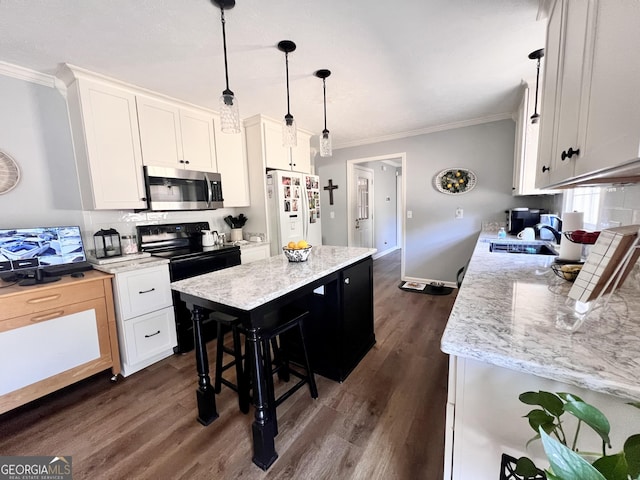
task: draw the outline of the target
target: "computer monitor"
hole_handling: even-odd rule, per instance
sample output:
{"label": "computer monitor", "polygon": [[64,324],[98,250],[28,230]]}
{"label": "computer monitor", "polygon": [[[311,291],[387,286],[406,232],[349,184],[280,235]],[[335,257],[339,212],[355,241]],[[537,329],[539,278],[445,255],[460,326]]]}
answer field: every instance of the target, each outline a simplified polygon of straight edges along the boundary
{"label": "computer monitor", "polygon": [[86,262],[86,257],[79,226],[57,226],[51,227],[0,229],[0,274],[6,274],[12,272],[18,277],[34,273],[34,277],[23,280],[19,285],[30,285],[40,283],[49,283],[60,279],[55,274],[76,263]]}

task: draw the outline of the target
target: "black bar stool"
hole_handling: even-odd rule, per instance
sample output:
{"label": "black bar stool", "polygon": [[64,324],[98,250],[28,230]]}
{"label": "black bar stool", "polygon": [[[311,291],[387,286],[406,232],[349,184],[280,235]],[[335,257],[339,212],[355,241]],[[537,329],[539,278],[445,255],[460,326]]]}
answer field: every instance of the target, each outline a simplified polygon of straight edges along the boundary
{"label": "black bar stool", "polygon": [[[276,407],[280,405],[305,384],[308,384],[311,397],[315,399],[318,395],[317,387],[314,375],[310,365],[303,329],[303,320],[309,316],[309,312],[289,309],[282,312],[279,316],[280,323],[272,327],[262,328],[260,333],[265,367],[266,389],[268,397],[268,403],[273,421],[276,435],[278,431],[276,411]],[[304,374],[291,367],[291,363],[287,355],[287,350],[278,346],[277,339],[284,333],[297,327],[298,328],[302,353],[302,363],[301,367],[305,370]],[[273,377],[276,373],[282,381],[289,381],[289,374],[297,377],[299,381],[276,398]],[[272,359],[270,345],[274,350]]]}
{"label": "black bar stool", "polygon": [[[249,382],[247,377],[243,368],[243,357],[240,338],[240,320],[236,317],[220,312],[212,312],[210,318],[217,322],[217,339],[216,360],[214,390],[217,395],[221,392],[221,385],[223,384],[238,393],[239,405],[241,412],[248,413],[250,405]],[[223,372],[234,366],[236,371],[236,384],[223,377]],[[225,334],[230,331],[232,334],[232,348],[225,347]],[[226,364],[223,363],[225,353],[234,356],[232,360]]]}

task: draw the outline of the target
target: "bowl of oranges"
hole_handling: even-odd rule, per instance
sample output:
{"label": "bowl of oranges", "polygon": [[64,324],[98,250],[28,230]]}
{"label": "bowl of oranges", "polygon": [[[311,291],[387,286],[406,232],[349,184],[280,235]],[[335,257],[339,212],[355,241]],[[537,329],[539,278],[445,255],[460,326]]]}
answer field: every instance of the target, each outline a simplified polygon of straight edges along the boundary
{"label": "bowl of oranges", "polygon": [[297,242],[290,241],[283,249],[284,254],[290,262],[302,262],[307,261],[311,251],[312,246],[308,244],[305,240],[301,240]]}

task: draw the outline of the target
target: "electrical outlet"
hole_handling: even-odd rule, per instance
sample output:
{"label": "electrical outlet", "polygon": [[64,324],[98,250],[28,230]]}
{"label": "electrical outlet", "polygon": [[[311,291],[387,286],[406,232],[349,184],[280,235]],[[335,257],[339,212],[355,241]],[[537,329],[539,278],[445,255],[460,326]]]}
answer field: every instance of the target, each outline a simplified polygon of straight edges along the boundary
{"label": "electrical outlet", "polygon": [[463,209],[459,207],[455,211],[455,218],[458,219],[462,219],[463,217]]}
{"label": "electrical outlet", "polygon": [[412,212],[413,211],[409,210],[407,212],[407,218],[410,219],[412,218]]}
{"label": "electrical outlet", "polygon": [[330,218],[333,219],[335,218],[335,211],[330,211]]}

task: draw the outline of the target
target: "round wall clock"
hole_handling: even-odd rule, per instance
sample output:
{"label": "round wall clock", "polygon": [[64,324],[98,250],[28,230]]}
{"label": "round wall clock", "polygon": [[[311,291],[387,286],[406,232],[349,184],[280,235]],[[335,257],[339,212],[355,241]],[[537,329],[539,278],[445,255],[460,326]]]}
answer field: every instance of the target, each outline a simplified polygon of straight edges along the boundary
{"label": "round wall clock", "polygon": [[469,170],[461,168],[450,168],[444,170],[437,174],[434,180],[434,184],[437,190],[446,194],[460,194],[469,192],[475,187],[477,179],[475,173]]}
{"label": "round wall clock", "polygon": [[18,183],[20,179],[20,170],[17,163],[7,154],[1,151],[0,152],[0,194],[5,194],[12,190]]}

